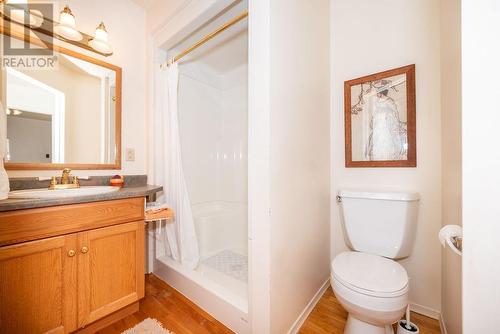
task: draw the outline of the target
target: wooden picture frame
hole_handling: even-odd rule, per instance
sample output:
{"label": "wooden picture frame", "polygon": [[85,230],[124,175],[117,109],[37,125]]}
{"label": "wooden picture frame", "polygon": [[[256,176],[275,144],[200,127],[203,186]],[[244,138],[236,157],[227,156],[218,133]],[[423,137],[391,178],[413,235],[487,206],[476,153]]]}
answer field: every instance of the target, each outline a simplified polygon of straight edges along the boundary
{"label": "wooden picture frame", "polygon": [[345,151],[345,167],[416,167],[417,163],[416,154],[416,110],[415,87],[415,66],[414,64],[346,81],[344,85]]}

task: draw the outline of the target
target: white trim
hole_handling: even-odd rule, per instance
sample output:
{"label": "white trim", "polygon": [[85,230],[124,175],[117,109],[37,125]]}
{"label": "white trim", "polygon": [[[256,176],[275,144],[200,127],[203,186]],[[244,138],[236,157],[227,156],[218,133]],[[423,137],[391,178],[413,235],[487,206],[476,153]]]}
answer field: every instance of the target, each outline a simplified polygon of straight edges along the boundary
{"label": "white trim", "polygon": [[53,116],[52,125],[52,163],[65,163],[65,101],[65,94],[61,92],[57,91],[54,93],[56,104]]}
{"label": "white trim", "polygon": [[440,327],[441,333],[442,334],[447,334],[447,331],[444,319],[442,314],[441,313],[439,320]]}
{"label": "white trim", "polygon": [[310,301],[306,306],[300,315],[294,323],[288,332],[288,334],[293,334],[298,333],[300,329],[314,308],[330,285],[330,278],[328,278],[323,284]]}
{"label": "white trim", "polygon": [[[179,264],[177,269],[170,266],[158,259],[153,259],[153,273],[199,307],[236,333],[241,334],[250,334],[251,332],[248,320],[248,313],[243,312],[237,307],[218,294],[214,293],[213,289],[206,287],[204,283],[209,283],[199,273],[183,267]],[[199,276],[203,280],[198,280],[192,279],[194,275]]]}
{"label": "white trim", "polygon": [[428,307],[413,303],[410,303],[410,310],[416,313],[429,317],[433,319],[438,320],[442,317],[441,316],[440,312],[434,309]]}
{"label": "white trim", "polygon": [[270,116],[271,112],[270,89],[271,58],[270,53],[271,44],[270,31],[270,3],[266,0],[249,0],[249,9],[248,86],[248,206],[249,268],[249,315],[252,333],[271,334],[271,255],[270,178]]}
{"label": "white trim", "polygon": [[99,151],[100,159],[100,163],[104,164],[106,160],[106,151],[107,135],[106,137],[107,131],[107,123],[108,125],[107,118],[108,110],[107,105],[109,105],[109,102],[107,98],[110,95],[107,95],[107,87],[106,76],[101,76],[103,77],[99,77],[100,81],[100,93],[101,97],[100,102],[100,138],[99,142],[100,146],[100,153]]}

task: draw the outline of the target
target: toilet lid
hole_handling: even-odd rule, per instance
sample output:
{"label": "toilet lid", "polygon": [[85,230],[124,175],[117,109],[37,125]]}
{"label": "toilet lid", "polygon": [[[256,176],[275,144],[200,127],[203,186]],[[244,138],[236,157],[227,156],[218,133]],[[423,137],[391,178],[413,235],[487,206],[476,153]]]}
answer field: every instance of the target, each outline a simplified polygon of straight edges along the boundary
{"label": "toilet lid", "polygon": [[347,285],[360,289],[378,293],[390,293],[399,291],[405,289],[408,284],[408,278],[406,270],[398,263],[392,260],[380,256],[358,252],[344,252],[335,257],[332,263],[332,272],[335,277]]}

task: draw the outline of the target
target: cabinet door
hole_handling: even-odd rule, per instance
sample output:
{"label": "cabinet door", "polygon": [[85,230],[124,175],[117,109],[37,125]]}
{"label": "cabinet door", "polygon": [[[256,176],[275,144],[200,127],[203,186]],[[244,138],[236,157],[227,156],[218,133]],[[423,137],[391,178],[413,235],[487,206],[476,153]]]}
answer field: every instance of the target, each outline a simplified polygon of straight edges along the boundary
{"label": "cabinet door", "polygon": [[77,236],[71,235],[51,238],[4,247],[0,247],[0,333],[67,333],[76,329],[77,285],[77,263],[76,248]]}
{"label": "cabinet door", "polygon": [[120,309],[144,297],[144,222],[134,222],[83,232],[78,234],[79,255],[78,260],[78,321],[80,328]]}

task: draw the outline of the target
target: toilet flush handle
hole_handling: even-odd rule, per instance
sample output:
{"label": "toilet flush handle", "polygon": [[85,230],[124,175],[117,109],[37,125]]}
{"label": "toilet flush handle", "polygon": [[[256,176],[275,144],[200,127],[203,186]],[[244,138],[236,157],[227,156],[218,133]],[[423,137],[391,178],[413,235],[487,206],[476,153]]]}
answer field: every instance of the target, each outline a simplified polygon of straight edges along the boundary
{"label": "toilet flush handle", "polygon": [[337,194],[336,199],[337,203],[341,203],[342,201],[342,197],[338,195]]}

